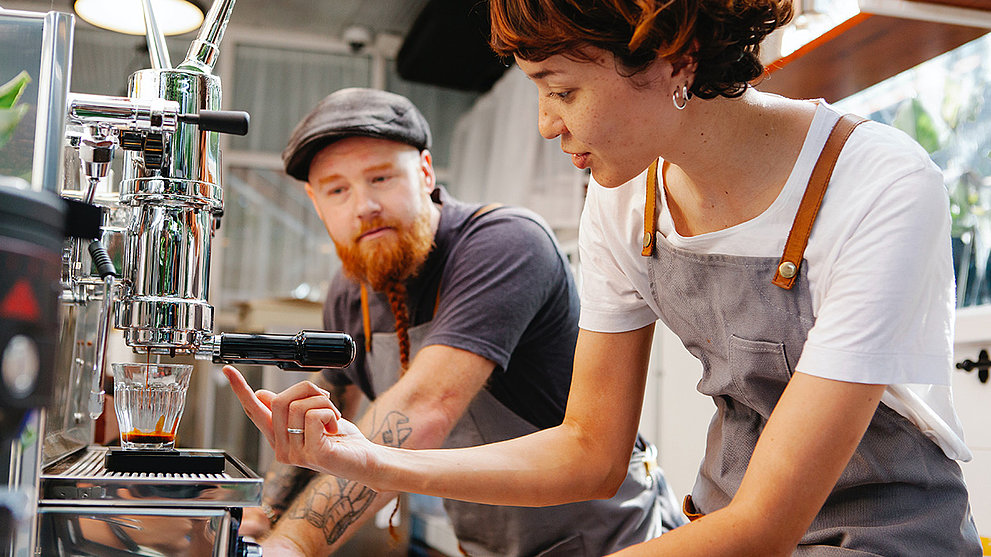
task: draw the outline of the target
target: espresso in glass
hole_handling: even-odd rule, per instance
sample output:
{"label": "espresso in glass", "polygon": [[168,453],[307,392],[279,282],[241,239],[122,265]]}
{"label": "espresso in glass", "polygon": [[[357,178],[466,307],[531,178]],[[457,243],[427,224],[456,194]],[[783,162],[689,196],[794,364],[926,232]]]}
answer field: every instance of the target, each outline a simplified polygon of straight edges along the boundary
{"label": "espresso in glass", "polygon": [[175,435],[182,413],[191,372],[192,364],[154,363],[113,363],[114,381],[114,404],[121,435],[121,447],[126,450],[172,450],[175,444]]}

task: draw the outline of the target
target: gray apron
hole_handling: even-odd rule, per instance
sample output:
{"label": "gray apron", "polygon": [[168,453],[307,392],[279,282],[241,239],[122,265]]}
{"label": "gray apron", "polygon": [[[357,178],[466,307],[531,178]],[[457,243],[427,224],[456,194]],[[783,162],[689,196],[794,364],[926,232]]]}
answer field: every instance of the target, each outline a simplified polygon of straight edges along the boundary
{"label": "gray apron", "polygon": [[[799,253],[796,268],[787,269],[795,286],[778,287],[783,259],[691,253],[673,246],[659,233],[653,234],[656,247],[648,261],[652,293],[664,321],[704,366],[698,391],[713,398],[717,409],[708,429],[706,450],[691,497],[686,502],[686,512],[710,513],[727,505],[740,484],[761,431],[791,377],[814,320],[806,270]],[[795,551],[798,556],[890,556],[981,555],[981,550],[960,467],[906,418],[881,403],[846,469]],[[656,180],[648,180],[648,188],[656,186]],[[825,147],[819,163],[827,159]]]}
{"label": "gray apron", "polygon": [[[635,449],[625,481],[614,498],[538,508],[485,505],[444,499],[444,505],[462,549],[467,555],[483,557],[531,556],[590,557],[614,552],[626,546],[645,541],[686,522],[656,465],[656,449],[648,444],[642,449]],[[511,411],[483,388],[471,403],[444,443],[445,448],[467,447],[510,439],[537,431],[535,427]],[[369,380],[375,397],[384,392],[397,381],[400,367],[398,341],[395,333],[373,333],[370,353],[366,354],[366,365],[370,375]],[[418,352],[430,328],[428,323],[409,328],[411,354]]]}

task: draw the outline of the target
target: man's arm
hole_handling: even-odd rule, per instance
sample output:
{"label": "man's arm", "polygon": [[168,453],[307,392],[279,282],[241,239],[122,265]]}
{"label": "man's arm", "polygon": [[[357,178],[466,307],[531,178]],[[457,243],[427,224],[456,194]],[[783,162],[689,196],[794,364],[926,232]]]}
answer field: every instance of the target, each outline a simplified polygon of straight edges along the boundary
{"label": "man's arm", "polygon": [[[467,351],[441,345],[431,345],[420,350],[401,379],[375,401],[357,424],[369,439],[381,445],[408,448],[434,448],[440,446],[475,396],[484,386],[496,364]],[[321,474],[311,480],[304,491],[298,496],[264,543],[266,555],[328,555],[340,546],[372,516],[392,499],[388,494],[379,494],[360,483]]]}

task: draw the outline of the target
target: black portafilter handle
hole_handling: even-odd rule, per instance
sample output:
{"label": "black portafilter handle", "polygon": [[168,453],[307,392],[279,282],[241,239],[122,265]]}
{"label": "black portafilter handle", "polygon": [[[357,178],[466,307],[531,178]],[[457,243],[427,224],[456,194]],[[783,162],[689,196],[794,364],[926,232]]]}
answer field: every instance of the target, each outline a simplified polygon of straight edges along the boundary
{"label": "black portafilter handle", "polygon": [[180,122],[195,124],[202,130],[238,135],[247,135],[251,115],[244,111],[227,111],[201,110],[195,114],[179,114],[178,118]]}
{"label": "black portafilter handle", "polygon": [[302,331],[294,335],[279,334],[220,333],[219,350],[215,351],[213,358],[214,363],[235,363],[265,365],[275,365],[284,370],[295,371],[319,371],[325,368],[340,368],[348,366],[354,359],[356,350],[354,341],[348,334],[336,332],[312,331]]}

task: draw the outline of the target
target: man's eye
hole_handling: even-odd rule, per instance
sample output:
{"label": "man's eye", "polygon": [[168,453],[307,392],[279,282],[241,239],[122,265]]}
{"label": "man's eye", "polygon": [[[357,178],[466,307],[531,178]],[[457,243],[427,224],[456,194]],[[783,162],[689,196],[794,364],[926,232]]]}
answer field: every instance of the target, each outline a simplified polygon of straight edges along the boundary
{"label": "man's eye", "polygon": [[549,96],[556,98],[560,100],[568,100],[571,94],[571,91],[563,91],[559,92],[549,92]]}
{"label": "man's eye", "polygon": [[378,175],[371,178],[371,183],[376,184],[383,183],[387,181],[393,177],[390,175]]}

